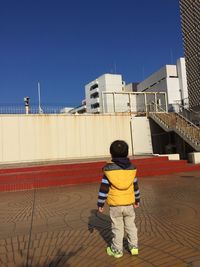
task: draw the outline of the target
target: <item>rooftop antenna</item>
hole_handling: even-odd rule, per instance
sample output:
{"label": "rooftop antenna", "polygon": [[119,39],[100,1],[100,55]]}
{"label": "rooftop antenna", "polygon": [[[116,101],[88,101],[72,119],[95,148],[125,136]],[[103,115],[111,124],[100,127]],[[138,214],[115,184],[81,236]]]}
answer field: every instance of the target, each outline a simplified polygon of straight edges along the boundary
{"label": "rooftop antenna", "polygon": [[41,107],[41,102],[40,89],[40,82],[38,82],[38,97],[39,103],[38,108],[39,114],[43,114],[44,113]]}

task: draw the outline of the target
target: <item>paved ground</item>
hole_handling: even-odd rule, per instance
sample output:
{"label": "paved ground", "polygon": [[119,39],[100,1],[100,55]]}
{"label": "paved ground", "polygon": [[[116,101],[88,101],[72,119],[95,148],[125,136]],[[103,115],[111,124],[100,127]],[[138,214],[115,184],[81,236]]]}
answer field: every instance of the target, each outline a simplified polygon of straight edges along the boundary
{"label": "paved ground", "polygon": [[107,208],[102,216],[96,212],[96,204],[98,188],[98,184],[81,185],[16,192],[0,193],[0,267],[7,267],[31,267],[53,266],[64,267],[105,267],[112,266],[127,267],[131,266],[146,267],[156,266],[161,267],[200,267],[200,172],[191,172],[159,177],[146,177],[140,179],[140,187],[142,198],[141,206],[136,212],[139,235],[139,241],[140,253],[138,257],[131,256],[127,251],[126,242],[124,242],[124,256],[120,259],[115,259],[106,255],[105,250],[106,244],[111,240],[110,223]]}

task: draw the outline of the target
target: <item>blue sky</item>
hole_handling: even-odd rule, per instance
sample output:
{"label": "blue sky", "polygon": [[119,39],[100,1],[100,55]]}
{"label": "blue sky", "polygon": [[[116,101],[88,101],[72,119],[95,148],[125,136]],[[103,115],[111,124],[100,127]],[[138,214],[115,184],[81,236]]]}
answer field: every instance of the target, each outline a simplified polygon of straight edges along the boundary
{"label": "blue sky", "polygon": [[47,104],[65,104],[69,106],[79,105],[84,96],[84,85],[103,74],[116,72],[122,75],[126,83],[140,81],[159,69],[166,64],[174,64],[179,57],[183,56],[183,50],[178,0],[99,0],[1,0],[0,7],[0,104],[8,104],[23,103],[23,96],[29,96],[32,103],[38,103],[37,82],[40,81],[41,87],[41,102]]}

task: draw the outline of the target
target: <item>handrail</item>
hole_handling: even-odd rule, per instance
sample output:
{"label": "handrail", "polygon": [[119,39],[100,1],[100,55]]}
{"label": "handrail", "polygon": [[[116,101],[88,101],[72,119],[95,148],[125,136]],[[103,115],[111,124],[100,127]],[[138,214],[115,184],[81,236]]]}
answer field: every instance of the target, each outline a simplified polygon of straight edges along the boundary
{"label": "handrail", "polygon": [[[190,124],[192,125],[199,130],[199,127],[196,125],[190,120],[188,118],[177,112],[173,112],[176,114],[181,117],[185,120]],[[183,109],[186,110],[190,112],[192,111],[193,112],[196,114],[199,114],[200,116],[200,112],[195,111],[191,110],[188,109],[183,106],[184,105],[179,104],[179,107],[185,108]],[[154,102],[152,102],[152,104],[157,106],[157,108],[161,109],[161,111],[166,113],[166,111],[159,105]]]}
{"label": "handrail", "polygon": [[200,111],[196,111],[191,108],[188,108],[181,104],[177,103],[177,104],[179,107],[179,109],[182,108],[185,110],[190,111],[188,112],[192,112],[196,114],[200,115]]}
{"label": "handrail", "polygon": [[198,127],[194,124],[184,118],[184,117],[177,113],[161,113],[155,112],[150,114],[151,117],[161,125],[159,126],[163,125],[164,129],[168,131],[175,131],[192,146],[199,151],[200,147],[200,128]]}
{"label": "handrail", "polygon": [[159,112],[157,111],[155,111],[159,109],[162,111],[160,112],[169,113],[164,109],[163,109],[161,105],[158,104],[153,101],[149,104],[146,105],[151,107],[152,105],[154,108],[153,107],[154,111],[147,111],[153,113],[155,112]]}
{"label": "handrail", "polygon": [[191,125],[199,130],[200,130],[200,128],[192,122],[183,116],[179,113],[176,112],[174,113],[183,119]]}
{"label": "handrail", "polygon": [[[167,131],[174,131],[178,134],[187,142],[194,148],[198,151],[200,151],[200,128],[196,125],[195,124],[195,119],[199,121],[200,121],[197,117],[197,114],[199,117],[200,113],[200,112],[193,111],[188,109],[182,105],[179,105],[179,111],[181,112],[167,112],[159,105],[154,102],[150,104],[156,106],[156,109],[155,107],[151,108],[155,111],[153,112],[148,112],[150,117],[151,117],[162,127]],[[181,111],[182,108],[182,113]]]}

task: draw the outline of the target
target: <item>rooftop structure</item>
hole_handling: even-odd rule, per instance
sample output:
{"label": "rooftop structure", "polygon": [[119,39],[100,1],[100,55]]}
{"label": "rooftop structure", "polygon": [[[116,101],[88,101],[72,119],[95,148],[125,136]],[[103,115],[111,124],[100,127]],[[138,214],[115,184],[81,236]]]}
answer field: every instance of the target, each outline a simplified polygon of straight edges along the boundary
{"label": "rooftop structure", "polygon": [[164,92],[167,94],[168,104],[168,110],[172,110],[176,109],[177,103],[183,104],[187,104],[188,93],[187,90],[187,84],[185,64],[185,58],[181,58],[177,60],[177,64],[175,65],[166,65],[156,72],[137,85],[137,91],[140,92]]}

